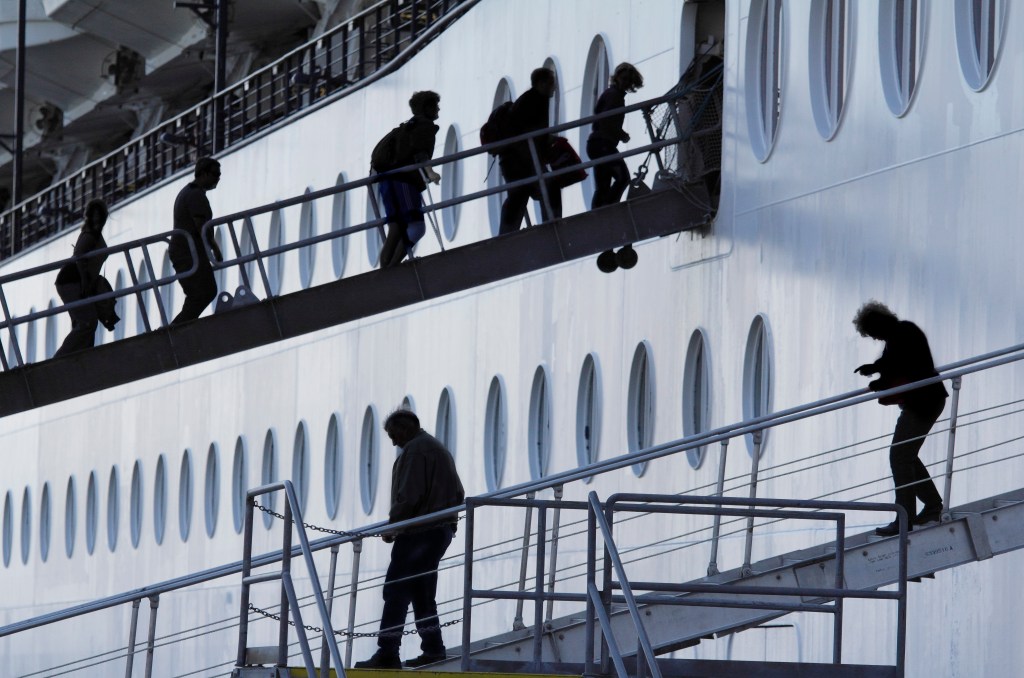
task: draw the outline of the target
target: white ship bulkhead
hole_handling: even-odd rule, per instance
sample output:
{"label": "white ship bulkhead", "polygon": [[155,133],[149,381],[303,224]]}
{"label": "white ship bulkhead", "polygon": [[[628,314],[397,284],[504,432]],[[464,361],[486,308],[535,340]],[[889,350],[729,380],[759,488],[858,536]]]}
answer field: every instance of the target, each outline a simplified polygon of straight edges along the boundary
{"label": "white ship bulkhead", "polygon": [[[925,329],[938,365],[1016,343],[1024,333],[1015,293],[1022,286],[1018,216],[1024,149],[1024,16],[1009,1],[994,74],[979,92],[964,80],[955,32],[958,2],[922,2],[918,87],[904,115],[893,115],[882,86],[878,3],[848,2],[846,103],[833,138],[824,139],[813,115],[811,2],[785,2],[779,126],[773,145],[752,137],[748,109],[756,100],[747,34],[753,2],[728,3],[725,19],[725,90],[721,205],[708,236],[685,234],[638,245],[639,266],[607,276],[586,259],[0,420],[0,501],[12,497],[11,558],[0,571],[0,625],[240,559],[243,544],[233,519],[234,454],[242,440],[245,484],[260,485],[266,437],[274,436],[277,478],[291,478],[297,429],[302,428],[308,449],[307,521],[344,530],[386,519],[393,451],[379,425],[408,396],[428,431],[433,432],[442,390],[453,395],[456,461],[469,495],[486,492],[485,439],[489,388],[498,376],[506,409],[507,455],[501,486],[530,480],[530,399],[536,370],[546,369],[551,407],[549,473],[578,466],[577,413],[581,367],[593,355],[600,375],[599,460],[628,452],[629,383],[636,347],[646,341],[653,374],[653,443],[683,437],[684,364],[692,333],[703,331],[710,370],[710,426],[744,420],[744,359],[753,321],[763,319],[769,345],[771,408],[782,409],[863,386],[852,369],[875,358],[881,347],[857,336],[849,320],[863,300],[878,298]],[[374,142],[409,114],[406,102],[414,90],[433,89],[442,95],[436,156],[453,128],[460,149],[476,146],[502,77],[517,97],[529,87],[529,72],[552,58],[559,77],[560,122],[580,118],[593,42],[599,35],[611,66],[629,60],[643,72],[647,86],[626,103],[658,96],[676,83],[693,50],[693,4],[673,0],[483,0],[394,74],[224,155],[222,182],[209,196],[216,214],[225,214],[365,176]],[[1012,676],[1024,660],[1024,648],[1009,640],[1019,627],[1021,555],[1017,553],[942,573],[910,591],[908,676]],[[5,675],[17,675],[124,645],[130,613],[125,607],[0,640]],[[898,412],[870,404],[769,433],[761,462],[766,465],[890,433]],[[829,620],[793,614],[779,621],[795,627],[749,631],[729,640],[678,651],[678,657],[780,659],[829,660]],[[694,470],[681,455],[651,463],[640,478],[627,468],[565,489],[570,500],[622,491],[710,493],[718,471],[717,445]],[[876,501],[890,501],[887,454],[880,453],[759,484],[760,497],[815,497],[873,480],[878,482],[834,498],[848,499],[877,492]],[[167,594],[160,600],[159,635],[237,616],[239,581],[236,575],[196,590]],[[111,245],[167,230],[181,177],[113,210],[104,234]],[[896,647],[894,609],[849,603],[844,659],[886,663]],[[157,650],[157,675],[176,675],[233,659],[238,632],[233,628]],[[965,380],[960,408],[970,410],[1022,397],[1022,370],[1013,367]],[[314,253],[313,285],[372,269],[366,234],[349,237],[343,263],[325,242]],[[1024,462],[982,468],[953,490],[953,505],[1021,487]],[[332,519],[325,498],[325,444],[332,415],[339,421],[343,469],[340,508]],[[707,546],[651,561],[644,576],[682,581],[705,574]],[[373,510],[364,512],[360,454],[367,408],[372,408],[379,452]],[[487,237],[491,227],[486,200],[462,205],[451,248]],[[4,274],[68,256],[77,233],[67,233],[0,266]],[[649,517],[621,542],[646,543],[707,524],[706,518],[661,523]],[[521,536],[522,513],[491,509],[477,539]],[[45,280],[10,291],[16,315],[46,306],[57,294]],[[474,616],[474,639],[510,629],[513,606],[502,603]],[[440,578],[443,621],[459,616],[462,570]],[[767,530],[755,539],[756,558],[786,552],[801,535]],[[166,527],[161,544],[154,535],[155,478],[162,459],[166,481]],[[460,193],[483,187],[489,159],[479,155],[463,163]],[[361,578],[383,575],[390,547],[368,539]],[[520,556],[515,549],[500,564],[479,570],[494,584],[516,580]],[[86,549],[87,489],[92,472],[97,480],[96,550]],[[1012,436],[1012,417],[1003,432],[963,430],[957,442],[969,448]],[[293,251],[282,257],[283,292],[301,289],[299,256]],[[280,549],[280,523],[267,530],[258,515],[254,551]],[[137,462],[141,471],[139,544],[132,545],[132,474]],[[726,476],[744,477],[750,467],[748,450],[732,444]],[[49,554],[40,553],[40,505],[45,486],[50,496]],[[373,623],[380,611],[379,588],[360,596],[359,621]],[[331,198],[315,203],[316,232],[325,232],[338,217]],[[285,241],[299,238],[301,209],[294,206],[279,216]],[[69,479],[75,488],[73,552],[66,555],[66,497]],[[742,561],[742,537],[725,540],[720,565],[735,568]],[[368,215],[363,196],[344,204],[345,223],[358,225]],[[584,187],[565,190],[566,214],[584,210]],[[253,621],[254,644],[274,642],[276,625]],[[187,538],[182,536],[180,500],[191,484],[192,502]],[[922,456],[932,462],[945,454],[944,437],[927,443]],[[647,138],[641,117],[626,119],[635,145]],[[338,580],[347,586],[351,550],[344,546]],[[122,314],[130,334],[138,321],[133,300]],[[265,586],[254,602],[272,606],[279,594]],[[212,445],[220,479],[212,486],[207,466]],[[47,333],[41,321],[34,333],[41,359]],[[429,231],[416,254],[438,250]],[[254,221],[265,247],[270,218]],[[458,626],[445,632],[449,648],[460,644]],[[368,639],[356,644],[356,660],[374,648]],[[113,281],[123,263],[110,260],[105,273]],[[29,527],[27,564],[22,560],[23,526]],[[581,152],[586,141],[574,130],[567,137]],[[408,638],[404,654],[415,657],[418,643]],[[56,334],[59,343],[70,326],[63,317]],[[108,665],[78,675],[111,675]],[[462,529],[448,555],[461,551]],[[585,554],[559,553],[567,564]]]}

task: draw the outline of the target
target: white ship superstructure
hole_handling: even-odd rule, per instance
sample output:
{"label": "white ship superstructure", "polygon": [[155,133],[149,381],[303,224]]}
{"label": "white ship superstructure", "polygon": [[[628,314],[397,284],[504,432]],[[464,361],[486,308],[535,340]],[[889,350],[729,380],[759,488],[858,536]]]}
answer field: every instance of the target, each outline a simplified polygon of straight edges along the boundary
{"label": "white ship superstructure", "polygon": [[[308,523],[344,531],[386,519],[393,454],[380,425],[389,411],[405,404],[450,447],[469,495],[488,492],[865,386],[852,369],[875,358],[880,346],[858,336],[849,321],[861,303],[875,297],[924,328],[939,365],[1019,343],[1024,322],[1013,294],[1021,286],[1017,229],[1024,148],[1024,18],[1011,0],[891,1],[478,0],[394,71],[218,154],[224,178],[209,198],[219,216],[365,177],[374,143],[408,115],[407,100],[414,91],[432,88],[442,96],[436,157],[474,147],[494,103],[525,92],[531,69],[547,64],[557,72],[556,123],[588,116],[613,66],[627,60],[644,74],[646,86],[626,103],[657,97],[675,86],[696,53],[720,50],[724,63],[720,202],[711,228],[637,243],[638,266],[604,275],[589,257],[5,417],[0,423],[2,542],[0,626],[240,559],[244,489],[286,477],[296,483]],[[944,572],[909,592],[907,676],[1015,676],[1024,657],[1015,635],[1021,555],[1014,553]],[[885,447],[897,412],[870,403],[774,429],[762,442],[760,497],[892,500]],[[1024,396],[1024,370],[1012,364],[964,378],[958,408],[979,421],[988,407],[1002,418],[958,432],[957,449],[976,453],[953,485],[954,506],[1021,488],[1024,476],[1014,445],[1022,425],[1011,404]],[[158,635],[185,632],[155,654],[155,675],[227,675],[234,661],[239,595],[236,576],[160,598]],[[0,639],[2,675],[57,675],[59,665],[123,646],[131,612],[120,607]],[[829,661],[828,621],[800,612],[764,627],[674,652],[678,658]],[[564,486],[566,500],[622,492],[711,494],[719,474],[719,447],[711,444],[700,453],[680,454]],[[368,231],[276,260],[281,295],[375,270],[380,241]],[[262,248],[365,222],[374,215],[363,192],[280,209],[252,221]],[[707,548],[685,548],[706,518],[659,523],[649,518],[622,538],[652,559],[638,572],[685,581],[706,573]],[[111,245],[170,230],[173,199],[189,178],[183,172],[115,205],[104,234]],[[893,654],[895,621],[867,603],[848,603],[844,659],[883,664]],[[495,202],[485,198],[440,214],[446,249],[490,238],[497,230]],[[480,191],[488,180],[489,155],[438,168],[444,177],[435,200]],[[70,229],[0,262],[0,276],[67,257],[77,233]],[[64,316],[17,329],[27,362],[49,358],[70,325]],[[50,280],[39,277],[4,289],[15,317],[60,303]],[[522,539],[523,513],[493,509],[478,517],[477,542]],[[816,533],[802,526],[758,533],[753,545],[759,558],[803,548]],[[474,616],[474,640],[510,630],[515,604],[506,601]],[[730,444],[725,474],[745,497],[753,442]],[[481,588],[518,579],[519,552],[515,545],[482,572]],[[441,577],[442,622],[460,616],[461,571]],[[382,576],[389,551],[378,539],[364,542],[361,580]],[[253,549],[261,554],[281,547],[281,523],[258,518]],[[360,593],[358,630],[371,631],[379,617],[379,588]],[[564,190],[566,216],[587,211],[590,181]],[[146,330],[135,300],[125,299],[118,337]],[[742,534],[723,540],[722,569],[742,562]],[[940,432],[923,448],[927,464],[945,458],[947,436]],[[100,658],[74,675],[111,675],[123,665]],[[647,142],[644,118],[634,113],[625,120],[634,145]],[[124,288],[132,275],[112,256],[104,273]],[[277,627],[253,621],[250,632],[272,644]],[[441,252],[429,229],[416,256]],[[680,548],[666,560],[651,545],[662,539]],[[219,277],[222,291],[241,284],[233,269]],[[165,288],[164,302],[180,309],[181,289]],[[584,556],[568,546],[558,556],[567,567]],[[343,550],[338,576],[347,583],[352,555]],[[567,138],[582,152],[586,133],[570,129]],[[373,652],[372,640],[358,640],[354,658]],[[445,635],[450,647],[460,644],[457,625]],[[459,562],[461,531],[448,554]],[[844,459],[843,446],[869,453]],[[876,516],[857,515],[865,531]],[[556,617],[577,609],[559,602]]]}

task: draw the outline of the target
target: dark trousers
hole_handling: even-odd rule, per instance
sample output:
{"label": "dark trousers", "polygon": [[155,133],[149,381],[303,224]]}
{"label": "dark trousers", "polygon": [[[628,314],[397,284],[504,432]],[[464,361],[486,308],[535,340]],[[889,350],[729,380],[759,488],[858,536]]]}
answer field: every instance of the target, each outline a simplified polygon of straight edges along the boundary
{"label": "dark trousers", "polygon": [[380,193],[388,223],[387,235],[380,254],[380,268],[386,268],[399,264],[403,260],[425,233],[422,195],[415,187],[405,182],[394,180],[383,180],[380,184]]}
{"label": "dark trousers", "polygon": [[[98,320],[98,312],[95,304],[88,304],[82,307],[72,309],[68,311],[72,324],[72,328],[62,344],[53,356],[56,357],[94,346]],[[64,303],[69,303],[82,299],[81,284],[77,281],[70,283],[56,285],[58,294]]]}
{"label": "dark trousers", "polygon": [[395,539],[383,589],[384,605],[381,620],[381,632],[378,638],[378,645],[384,653],[397,655],[401,644],[402,633],[410,603],[413,609],[416,624],[421,640],[421,649],[424,654],[437,655],[444,653],[445,648],[437,616],[436,595],[438,577],[436,571],[440,561],[452,540],[454,533],[452,526],[446,525],[399,536]]}
{"label": "dark trousers", "polygon": [[[550,215],[543,207],[543,202],[540,198],[540,190],[539,185],[526,185],[511,189],[507,192],[506,197],[501,209],[501,220],[499,230],[499,235],[519,230],[526,215],[529,199],[533,197],[542,203],[542,213],[544,221],[549,221],[560,218],[562,214],[562,205],[561,190],[548,183],[548,192],[551,209]],[[507,181],[513,181],[518,179],[506,178]]]}
{"label": "dark trousers", "polygon": [[[182,309],[173,320],[172,325],[196,319],[216,297],[218,292],[216,280],[209,260],[204,256],[200,256],[197,270],[190,276],[180,279],[179,282],[185,294],[185,298]],[[189,270],[192,265],[191,255],[187,251],[184,255],[171,257],[171,262],[176,273],[183,273]]]}
{"label": "dark trousers", "polygon": [[[595,191],[591,201],[591,210],[619,202],[630,181],[629,171],[624,160],[621,159],[594,166]],[[590,138],[587,144],[587,154],[591,160],[617,153],[616,146],[602,139]]]}
{"label": "dark trousers", "polygon": [[[925,437],[942,413],[945,403],[944,397],[935,403],[922,406],[904,408],[897,422],[890,449],[890,463],[895,487],[895,503],[904,507],[911,522],[916,514],[916,499],[920,500],[927,509],[941,506],[942,499],[923,462],[919,459],[918,455],[925,441]],[[900,487],[912,483],[910,487]]]}

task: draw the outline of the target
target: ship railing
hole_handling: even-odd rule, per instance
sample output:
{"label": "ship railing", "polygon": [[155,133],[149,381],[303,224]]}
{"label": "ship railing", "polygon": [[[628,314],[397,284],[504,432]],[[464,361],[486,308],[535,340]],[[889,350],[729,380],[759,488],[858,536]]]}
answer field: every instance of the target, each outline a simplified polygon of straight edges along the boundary
{"label": "ship railing", "polygon": [[[653,99],[465,150],[398,168],[385,174],[378,174],[215,218],[205,224],[202,233],[209,243],[216,227],[226,227],[233,255],[213,264],[216,270],[238,267],[238,278],[247,290],[254,292],[251,267],[256,266],[261,290],[267,299],[280,294],[280,275],[279,256],[298,249],[300,257],[311,257],[312,248],[322,243],[340,240],[365,231],[370,238],[375,231],[379,245],[385,238],[383,226],[387,223],[376,190],[381,180],[389,175],[423,172],[434,166],[451,168],[468,158],[498,154],[512,147],[527,146],[534,172],[530,177],[511,181],[497,180],[484,189],[431,202],[422,209],[433,229],[442,250],[444,246],[437,219],[443,212],[464,204],[483,199],[498,199],[512,188],[536,187],[545,214],[552,215],[550,189],[557,179],[588,170],[600,165],[638,156],[656,157],[663,172],[659,175],[666,187],[688,193],[691,189],[679,180],[674,171],[660,160],[661,150],[678,146],[688,138],[691,130],[691,121],[680,119],[675,103],[690,92],[690,87],[683,87]],[[674,123],[656,128],[648,123],[650,142],[618,153],[551,169],[542,160],[548,149],[539,148],[541,140],[566,131],[590,127],[594,122],[616,116],[640,112],[649,118],[650,112],[660,107],[667,109]],[[254,218],[273,214],[290,207],[309,205],[320,199],[339,199],[350,194],[366,192],[366,200],[373,217],[364,223],[281,244],[269,244],[269,236],[263,239],[268,245],[262,248],[258,243],[263,230],[271,230],[274,218],[260,220],[261,234],[257,234]],[[702,200],[709,221],[714,209],[703,196],[690,193],[694,200]],[[721,77],[716,70],[704,78]],[[487,177],[497,171],[493,161]],[[235,224],[242,221],[241,233]]]}
{"label": "ship railing", "polygon": [[[852,414],[851,407],[873,404],[877,398],[898,395],[929,384],[952,380],[954,388],[949,418],[928,437],[946,437],[947,458],[927,465],[941,469],[945,507],[949,510],[953,477],[999,464],[1007,466],[1024,455],[1018,452],[995,457],[1002,448],[1024,439],[1010,430],[1011,417],[1024,413],[1024,398],[999,400],[996,404],[982,402],[970,412],[959,412],[959,396],[964,378],[972,375],[979,395],[999,392],[999,385],[1014,381],[982,379],[984,373],[1016,365],[1024,358],[1024,343],[942,366],[939,376],[879,392],[860,389],[719,428],[478,496],[474,501],[511,499],[565,487],[582,490],[583,481],[643,463],[680,455],[703,446],[751,436],[772,429],[838,413]],[[366,593],[382,586],[382,577],[361,578],[360,561],[364,539],[383,530],[410,528],[463,514],[466,506],[462,506],[390,526],[385,521],[346,532],[331,529],[336,534],[310,543],[311,552],[331,549],[332,556],[326,600],[349,596],[348,629],[339,632],[349,637],[345,664],[350,663],[352,642],[360,629],[377,625],[371,613],[357,614],[357,593]],[[726,479],[725,458],[721,457],[717,483],[688,489],[684,494],[717,498],[744,491],[755,501],[767,480],[791,477],[797,473],[817,474],[851,462],[863,467],[867,455],[877,456],[889,446],[876,444],[885,436],[875,436],[803,456],[790,456],[775,466],[760,468],[759,455],[751,455],[750,471]],[[673,533],[670,539],[641,538],[627,547],[619,546],[621,556],[630,555],[635,562],[670,556],[675,563],[687,549],[706,548],[711,552],[709,566],[717,564],[719,545],[731,545],[731,559],[749,569],[753,531],[769,540],[771,520],[754,524],[750,518],[730,517],[742,524],[728,532],[720,530],[730,524],[718,518],[712,524]],[[0,637],[11,636],[59,622],[239,574],[243,563],[236,562],[0,627]],[[550,554],[556,553],[558,520],[550,528],[538,529],[527,522],[521,546],[519,536],[495,534],[492,544],[474,544],[472,556],[477,565],[489,561],[496,569],[495,578],[511,572],[509,563],[523,552],[536,554],[542,541]],[[887,474],[851,484],[840,482],[820,496],[805,498],[812,501],[831,499],[860,502],[892,492]],[[571,582],[584,582],[585,562],[559,562],[550,558],[548,592],[556,593],[552,572],[558,572],[557,583],[564,589]],[[337,549],[344,544],[353,544],[351,582],[348,593],[334,594]],[[236,629],[237,617],[207,623],[190,636],[190,630],[173,633],[161,642],[165,646],[197,637]],[[448,625],[467,615],[461,596],[441,601],[439,608]],[[461,551],[445,559],[438,572],[457,581],[467,554]],[[562,541],[587,535],[580,522],[562,524]],[[279,563],[284,555],[279,551],[252,558],[253,568]],[[958,429],[974,427],[970,448],[956,451]],[[524,589],[524,581],[515,575],[491,589]],[[123,648],[109,652],[93,663],[116,661],[124,657]],[[993,431],[986,439],[979,426],[988,423]],[[632,525],[629,533],[643,534],[640,525]],[[775,470],[771,478],[758,477],[758,473]],[[643,519],[643,513],[620,521]],[[834,470],[828,477],[845,477]],[[232,659],[210,670],[234,663]],[[545,625],[552,620],[548,610]],[[558,494],[552,505],[557,510]],[[292,556],[301,554],[293,547]]]}
{"label": "ship railing", "polygon": [[0,261],[75,226],[88,200],[101,197],[111,208],[145,190],[181,175],[202,155],[213,155],[269,131],[367,85],[395,70],[478,0],[382,0],[229,87],[100,158],[0,214]]}
{"label": "ship railing", "polygon": [[[641,493],[617,493],[602,502],[593,490],[584,501],[559,501],[536,499],[468,499],[466,503],[466,539],[462,615],[462,648],[472,645],[472,619],[474,600],[533,602],[532,656],[500,665],[503,671],[544,673],[550,670],[543,651],[545,636],[553,631],[544,619],[544,606],[554,602],[586,604],[586,622],[584,675],[610,675],[613,667],[619,678],[648,675],[654,678],[662,676],[639,606],[645,604],[769,610],[775,612],[806,612],[832,615],[832,664],[842,664],[844,602],[847,598],[897,601],[895,670],[902,676],[905,660],[907,596],[907,555],[909,522],[906,510],[894,504],[858,502],[731,498]],[[808,587],[777,586],[767,587],[738,583],[680,583],[675,580],[631,581],[613,534],[616,512],[645,515],[724,516],[743,518],[768,518],[774,523],[785,521],[831,522],[835,532],[836,565],[831,586]],[[556,592],[545,583],[546,539],[539,539],[534,553],[534,590],[477,588],[474,576],[476,512],[485,507],[519,508],[538,511],[537,533],[546,534],[548,511],[586,511],[585,592]],[[897,591],[856,590],[847,587],[844,555],[847,533],[846,512],[895,512],[899,523]],[[613,605],[625,605],[637,637],[636,668],[630,672],[611,625]],[[466,651],[461,656],[462,672],[492,671],[499,667],[492,661],[479,663]],[[822,598],[833,602],[829,605],[781,600],[776,597]],[[716,598],[680,597],[679,593],[712,593]],[[601,631],[600,649],[596,645],[598,624]],[[599,536],[604,548],[597,548]],[[551,545],[558,544],[553,535]]]}
{"label": "ship railing", "polygon": [[[192,235],[182,229],[153,235],[16,272],[0,276],[0,330],[7,330],[9,353],[0,352],[0,363],[5,371],[26,364],[26,357],[19,342],[17,329],[18,325],[30,323],[101,302],[135,295],[145,331],[152,331],[145,297],[146,292],[172,284],[193,274],[197,269],[197,251]],[[131,285],[70,302],[66,302],[16,317],[11,314],[8,290],[27,280],[38,277],[55,277],[55,273],[65,266],[99,257],[107,257],[123,254],[131,279]],[[150,250],[153,245],[166,245],[173,237],[179,237],[186,243],[193,263],[189,269],[160,277],[156,275]],[[155,294],[156,306],[163,326],[169,325],[171,309],[166,307],[161,294]],[[138,250],[136,257],[141,259],[141,267],[137,270],[146,272],[146,279],[139,281],[132,252]],[[123,317],[120,322],[128,322]]]}
{"label": "ship railing", "polygon": [[[721,76],[720,71],[711,71],[701,81],[674,88],[667,94],[615,110],[609,111],[396,169],[394,173],[421,172],[433,166],[452,168],[465,159],[493,154],[512,146],[527,144],[536,175],[513,181],[495,180],[485,189],[432,202],[423,209],[443,250],[444,246],[437,222],[443,212],[476,200],[500,200],[501,195],[513,188],[540,185],[539,194],[546,214],[551,214],[548,186],[552,180],[606,163],[646,155],[644,166],[654,157],[660,170],[657,179],[666,190],[678,190],[698,201],[705,197],[691,194],[689,186],[678,178],[675,166],[661,159],[662,152],[686,141],[692,130],[692,120],[679,118],[676,104],[694,88]],[[203,226],[201,240],[205,239],[206,254],[221,281],[220,297],[232,298],[227,289],[227,272],[237,268],[240,287],[252,300],[254,290],[261,290],[267,300],[291,290],[282,290],[280,260],[287,252],[297,251],[299,257],[312,261],[317,245],[327,243],[336,248],[346,239],[357,233],[375,234],[379,244],[383,242],[385,219],[376,190],[384,175],[372,175],[324,189],[244,210],[213,219]],[[545,169],[538,141],[549,136],[576,129],[586,129],[597,120],[640,112],[645,118],[651,142],[615,154],[554,169]],[[312,208],[317,199],[346,200],[349,195],[365,193],[373,218],[363,223],[276,245],[269,244],[274,218],[254,221],[256,217],[273,214],[290,207]],[[68,307],[60,306],[52,309],[8,318],[2,327],[14,327],[57,314]],[[218,241],[217,228],[227,230],[229,250],[219,262],[210,244]],[[139,315],[145,322],[135,325],[137,334],[153,330],[140,292]],[[57,263],[10,275],[19,280],[47,274]],[[173,309],[165,308],[158,296],[162,326],[166,326]],[[159,280],[161,285],[187,277],[190,272]],[[699,203],[710,221],[713,211],[711,204]],[[651,123],[654,110],[661,114],[657,125]],[[22,365],[25,361],[18,359],[4,369]],[[488,176],[499,173],[493,161]],[[11,333],[8,341],[18,343],[17,333]],[[134,269],[128,268],[133,283],[137,282]],[[168,233],[152,237],[166,239]],[[276,308],[271,306],[271,312],[276,319]],[[672,157],[678,159],[681,153],[675,152]],[[471,246],[472,241],[459,246]]]}

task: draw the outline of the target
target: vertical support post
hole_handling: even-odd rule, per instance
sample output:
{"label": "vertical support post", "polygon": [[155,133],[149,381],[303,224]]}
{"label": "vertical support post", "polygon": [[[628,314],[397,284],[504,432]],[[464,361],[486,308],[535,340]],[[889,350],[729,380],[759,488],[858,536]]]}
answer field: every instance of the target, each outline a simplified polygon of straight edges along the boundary
{"label": "vertical support post", "polygon": [[137,630],[137,625],[141,600],[137,599],[132,602],[132,610],[127,651],[126,662],[125,678],[132,678]]}
{"label": "vertical support post", "polygon": [[14,350],[16,364],[12,366],[7,366],[7,369],[24,365],[24,361],[22,355],[17,337],[16,327],[13,323],[8,304],[6,299],[6,295],[2,293],[2,288],[0,288],[0,303],[4,316],[6,324],[7,322],[9,339]]}
{"label": "vertical support post", "polygon": [[[18,0],[18,18],[16,56],[15,95],[15,148],[13,160],[12,205],[17,206],[23,200],[23,170],[24,136],[25,79],[26,63],[26,29],[27,19],[26,0]],[[17,208],[14,212],[14,237],[15,247],[13,251],[17,251],[21,238],[20,229],[21,225],[20,220],[21,210]]]}
{"label": "vertical support post", "polygon": [[552,211],[548,187],[546,179],[542,176],[544,172],[536,146],[536,137],[530,137],[527,140],[535,172],[539,182],[540,193],[542,201],[543,215],[545,221],[553,221],[556,217]]}
{"label": "vertical support post", "polygon": [[[374,189],[375,183],[371,183],[367,185],[368,195],[374,215],[374,219],[378,221],[381,219],[381,211],[377,201],[377,195]],[[384,229],[383,224],[379,224],[376,226],[381,243],[381,249],[386,239],[386,235]],[[378,252],[378,266],[380,265]]]}
{"label": "vertical support post", "polygon": [[[714,514],[713,530],[711,544],[711,554],[707,571],[708,576],[714,576],[720,573],[717,561],[720,537],[721,521],[722,515],[718,513]],[[723,496],[729,439],[723,439],[721,442],[721,448],[717,483],[715,496],[719,497]],[[721,508],[720,503],[717,507]]]}
{"label": "vertical support post", "polygon": [[541,668],[543,647],[542,643],[543,639],[544,582],[544,565],[546,545],[546,527],[547,509],[543,505],[538,508],[538,537],[535,579],[534,613],[533,650],[533,665],[532,670],[539,672]]}
{"label": "vertical support post", "polygon": [[[333,613],[333,606],[337,565],[337,561],[340,545],[336,544],[331,547],[331,553],[328,582],[326,601],[328,615],[329,619]],[[330,665],[330,649],[327,640],[327,631],[325,631],[323,638],[321,650],[320,678],[328,678]]]}
{"label": "vertical support post", "polygon": [[[836,569],[834,583],[835,589],[844,589],[845,571],[845,515],[841,514],[836,522]],[[834,614],[833,664],[842,664],[843,621],[845,597],[837,597],[834,603]]]}
{"label": "vertical support post", "polygon": [[897,675],[903,676],[905,671],[906,635],[908,568],[908,515],[903,507],[897,506],[896,511],[899,524],[899,575],[898,590],[899,594],[897,618]]}
{"label": "vertical support post", "polygon": [[[596,520],[592,501],[588,503],[587,532],[586,589],[588,594],[586,602],[585,631],[585,658],[584,675],[594,675],[597,671],[595,660],[595,618],[597,614],[596,608],[591,591],[596,589]],[[591,499],[596,498],[596,493],[592,491],[589,495]]]}
{"label": "vertical support post", "polygon": [[167,327],[169,323],[167,311],[164,307],[161,291],[157,283],[158,278],[156,275],[148,250],[148,246],[142,244],[142,250],[151,285],[154,292],[162,327]]}
{"label": "vertical support post", "polygon": [[159,601],[159,595],[155,594],[149,598],[150,602],[150,613],[147,646],[145,678],[152,678],[153,665],[155,646],[155,637],[157,616]]}
{"label": "vertical support post", "polygon": [[215,46],[216,58],[213,104],[213,153],[220,152],[224,147],[225,98],[222,94],[226,86],[226,63],[228,47],[228,18],[229,0],[216,0],[215,31],[216,29]]}
{"label": "vertical support post", "polygon": [[253,252],[256,257],[256,261],[264,286],[266,294],[268,299],[274,296],[271,288],[269,278],[263,260],[262,254],[257,241],[254,228],[252,224],[251,220],[245,220],[243,226],[247,229],[253,249]]}
{"label": "vertical support post", "polygon": [[[555,588],[557,564],[559,532],[560,516],[560,507],[556,506],[553,510],[553,521],[551,537],[551,548],[550,559],[548,569],[548,582],[547,589],[549,593],[554,593]],[[555,602],[553,598],[549,598],[546,602],[545,625],[548,626],[553,618],[553,607]],[[559,484],[553,488],[555,502],[560,502],[563,497],[563,485]]]}
{"label": "vertical support post", "polygon": [[943,522],[948,522],[951,518],[950,512],[951,490],[953,468],[958,410],[958,406],[962,377],[957,376],[952,381],[953,394],[951,404],[949,424],[949,429],[943,497],[943,511],[942,518]]}
{"label": "vertical support post", "polygon": [[466,518],[464,554],[464,580],[463,607],[461,672],[468,672],[471,668],[471,626],[473,594],[473,567],[474,545],[474,504],[470,501],[466,501]]}
{"label": "vertical support post", "polygon": [[353,549],[352,576],[350,585],[349,598],[348,623],[347,628],[348,636],[346,644],[345,665],[347,667],[351,666],[354,639],[353,637],[355,622],[362,544],[362,539],[357,539],[352,542]]}
{"label": "vertical support post", "polygon": [[[648,110],[644,110],[643,115],[648,133],[652,144],[660,141],[654,128],[651,118],[651,114]],[[657,149],[654,153],[654,157],[660,171],[664,171],[665,167],[661,155],[661,149]],[[669,105],[675,105],[675,101],[669,103]]]}
{"label": "vertical support post", "polygon": [[[145,305],[143,294],[141,289],[136,289],[135,293],[138,305],[139,313],[141,315],[146,332],[151,331],[151,327],[148,310]],[[127,263],[127,269],[132,282],[132,287],[138,287],[139,283],[138,278],[133,265],[129,250],[124,250]]]}
{"label": "vertical support post", "polygon": [[[757,486],[759,465],[759,461],[764,433],[762,429],[753,433],[753,449],[751,467],[749,498],[756,499],[757,495]],[[752,545],[754,526],[754,516],[748,516],[747,521],[744,555],[744,560],[741,572],[744,576],[748,576],[752,573],[751,564]]]}
{"label": "vertical support post", "polygon": [[[520,571],[518,587],[519,592],[525,591],[528,563],[528,557],[530,541],[530,530],[532,522],[532,512],[533,508],[532,504],[527,504],[520,563]],[[514,618],[512,626],[513,630],[525,630],[526,627],[523,620],[524,599],[520,598],[516,603],[516,614]],[[531,492],[527,494],[527,500],[532,501],[535,497],[535,493]]]}
{"label": "vertical support post", "polygon": [[[276,666],[283,668],[287,666],[288,657],[289,599],[286,583],[290,580],[291,574],[292,526],[292,512],[290,503],[286,499],[284,508],[282,559],[281,578],[282,582],[279,630],[278,659]],[[303,633],[300,629],[299,636]]]}
{"label": "vertical support post", "polygon": [[243,540],[242,572],[241,570],[242,583],[240,599],[239,632],[239,640],[236,658],[236,667],[244,667],[246,663],[250,586],[246,581],[251,573],[251,566],[253,531],[254,501],[252,496],[247,496]]}

